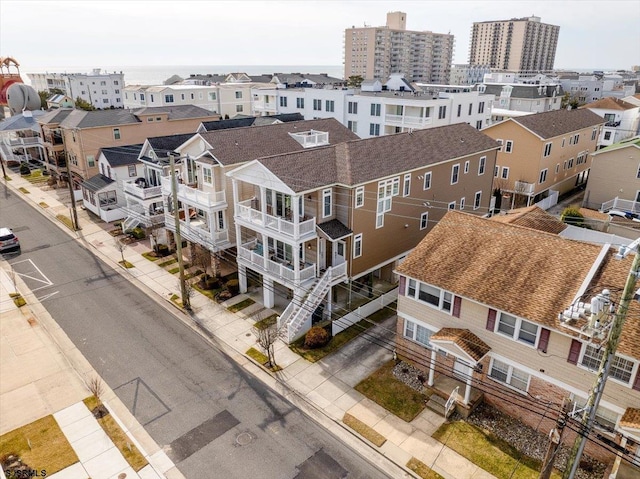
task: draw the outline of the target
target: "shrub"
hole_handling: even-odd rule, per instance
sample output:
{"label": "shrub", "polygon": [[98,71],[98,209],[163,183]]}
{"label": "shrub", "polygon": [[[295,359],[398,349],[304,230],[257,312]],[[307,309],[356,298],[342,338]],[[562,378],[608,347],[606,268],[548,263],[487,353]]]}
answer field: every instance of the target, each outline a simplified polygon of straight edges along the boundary
{"label": "shrub", "polygon": [[237,295],[239,291],[239,281],[236,279],[232,279],[227,282],[226,285],[227,288],[232,295]]}
{"label": "shrub", "polygon": [[324,328],[317,326],[313,326],[306,334],[304,343],[306,348],[313,349],[318,348],[324,346],[330,340],[329,334]]}
{"label": "shrub", "polygon": [[169,246],[165,244],[160,244],[158,245],[157,246],[157,251],[158,255],[163,257],[168,255],[169,253]]}
{"label": "shrub", "polygon": [[27,176],[31,174],[31,171],[28,165],[29,164],[23,163],[20,166],[20,174],[24,176]]}
{"label": "shrub", "polygon": [[139,227],[137,227],[131,230],[131,235],[135,238],[139,240],[145,238],[145,233],[143,229]]}
{"label": "shrub", "polygon": [[568,207],[563,210],[561,217],[561,221],[568,224],[577,226],[584,227],[584,217],[577,207]]}

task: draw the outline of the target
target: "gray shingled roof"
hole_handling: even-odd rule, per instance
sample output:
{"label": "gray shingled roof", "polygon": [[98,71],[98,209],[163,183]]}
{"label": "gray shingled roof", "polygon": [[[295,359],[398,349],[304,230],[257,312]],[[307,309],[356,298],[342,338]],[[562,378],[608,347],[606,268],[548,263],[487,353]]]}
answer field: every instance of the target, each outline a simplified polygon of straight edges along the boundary
{"label": "gray shingled roof", "polygon": [[294,191],[298,192],[315,189],[332,184],[356,185],[445,161],[470,155],[489,150],[499,148],[498,143],[466,123],[441,127],[352,141],[321,148],[262,158],[257,160],[278,177]]}
{"label": "gray shingled roof", "polygon": [[159,156],[165,156],[168,152],[172,152],[179,146],[195,135],[195,133],[188,133],[186,134],[180,134],[170,135],[148,138],[147,140],[155,152]]}
{"label": "gray shingled roof", "polygon": [[327,222],[321,223],[317,225],[330,239],[335,240],[343,238],[353,233],[354,232],[336,218]]}
{"label": "gray shingled roof", "polygon": [[176,105],[178,106],[150,107],[133,110],[121,109],[113,109],[90,111],[76,110],[72,110],[67,117],[59,124],[63,127],[72,128],[88,128],[117,125],[122,125],[140,123],[139,115],[151,115],[164,113],[168,113],[168,120],[210,117],[214,115],[212,112],[193,105]]}
{"label": "gray shingled roof", "polygon": [[232,119],[211,121],[206,121],[201,124],[208,131],[212,131],[233,128],[252,126],[254,125],[258,126],[267,124],[271,124],[278,120],[282,122],[303,121],[304,117],[299,113],[290,113],[261,117],[248,116],[244,117],[237,117]]}
{"label": "gray shingled roof", "polygon": [[174,106],[147,107],[139,109],[133,110],[134,115],[152,115],[160,113],[168,113],[168,119],[171,120],[209,117],[218,115],[206,109],[193,105],[178,105]]}
{"label": "gray shingled roof", "polygon": [[41,117],[47,114],[47,112],[40,110],[31,111],[32,117],[25,116],[21,113],[12,116],[0,121],[0,131],[32,130],[38,132],[40,131],[40,127],[36,119]]}
{"label": "gray shingled roof", "polygon": [[98,174],[82,182],[81,185],[87,189],[95,193],[96,192],[113,183],[115,181],[101,174]]}
{"label": "gray shingled roof", "polygon": [[143,144],[138,144],[134,145],[130,145],[106,148],[102,148],[101,152],[112,167],[125,166],[127,165],[140,163],[138,157],[142,148]]}
{"label": "gray shingled roof", "polygon": [[604,119],[596,114],[587,109],[576,109],[570,110],[562,109],[512,118],[506,121],[513,121],[525,127],[543,139],[547,139],[573,132],[586,128],[599,125],[604,124]]}
{"label": "gray shingled roof", "polygon": [[303,146],[288,133],[297,133],[313,130],[329,133],[329,143],[334,144],[356,139],[357,135],[333,118],[315,120],[281,123],[256,127],[233,128],[229,129],[204,132],[200,134],[207,142],[214,146],[208,151],[223,165],[230,165],[250,161],[257,158],[303,150]]}
{"label": "gray shingled roof", "polygon": [[45,114],[38,118],[38,122],[41,124],[52,124],[60,123],[66,119],[75,109],[69,108],[61,108],[59,109],[55,109],[45,113]]}
{"label": "gray shingled roof", "polygon": [[[499,98],[504,87],[511,86],[512,90],[510,96],[511,98],[534,99],[552,97],[558,85],[517,85],[495,84],[485,84],[485,94],[492,94]],[[561,98],[564,92],[561,86],[555,96]],[[472,90],[478,90],[478,84]]]}

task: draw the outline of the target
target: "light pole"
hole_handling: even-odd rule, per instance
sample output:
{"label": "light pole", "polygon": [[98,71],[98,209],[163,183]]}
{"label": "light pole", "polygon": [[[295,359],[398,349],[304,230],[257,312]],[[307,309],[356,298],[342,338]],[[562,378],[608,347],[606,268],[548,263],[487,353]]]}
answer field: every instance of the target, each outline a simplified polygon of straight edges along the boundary
{"label": "light pole", "polygon": [[182,305],[186,310],[190,310],[191,306],[186,284],[184,270],[184,264],[182,254],[182,240],[180,232],[180,221],[178,207],[178,185],[175,170],[175,156],[169,153],[171,180],[172,197],[176,242],[176,251],[178,259],[179,271],[179,278],[180,284]]}

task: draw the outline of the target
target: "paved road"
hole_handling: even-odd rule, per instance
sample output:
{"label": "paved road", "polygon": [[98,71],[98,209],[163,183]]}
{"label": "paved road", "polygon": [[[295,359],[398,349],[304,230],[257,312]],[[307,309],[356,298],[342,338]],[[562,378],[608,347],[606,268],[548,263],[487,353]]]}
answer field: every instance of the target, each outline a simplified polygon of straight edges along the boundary
{"label": "paved road", "polygon": [[187,478],[296,478],[300,479],[377,478],[387,477],[281,397],[269,389],[212,346],[52,224],[20,198],[0,185],[0,224],[13,227],[22,244],[22,254],[9,260],[62,328],[159,445],[171,445],[170,456]]}

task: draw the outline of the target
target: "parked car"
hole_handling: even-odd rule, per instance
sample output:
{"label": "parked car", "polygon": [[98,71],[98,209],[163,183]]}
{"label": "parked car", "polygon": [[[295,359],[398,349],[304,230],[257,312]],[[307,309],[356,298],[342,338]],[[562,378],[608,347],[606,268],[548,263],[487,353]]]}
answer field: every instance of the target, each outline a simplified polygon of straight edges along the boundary
{"label": "parked car", "polygon": [[614,210],[610,210],[607,214],[609,215],[611,219],[616,218],[623,218],[634,221],[635,222],[640,222],[640,215],[627,211]]}
{"label": "parked car", "polygon": [[20,249],[20,245],[18,237],[14,234],[10,228],[2,227],[4,228],[0,228],[0,253],[11,251],[16,251]]}

